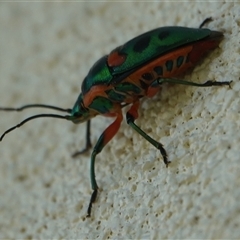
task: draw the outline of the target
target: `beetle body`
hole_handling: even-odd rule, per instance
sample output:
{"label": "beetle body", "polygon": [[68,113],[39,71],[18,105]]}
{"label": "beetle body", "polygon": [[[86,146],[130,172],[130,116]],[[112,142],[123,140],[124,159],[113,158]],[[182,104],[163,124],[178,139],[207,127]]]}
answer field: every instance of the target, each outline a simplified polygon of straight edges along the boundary
{"label": "beetle body", "polygon": [[167,83],[181,84],[202,87],[230,85],[230,82],[218,82],[208,81],[202,84],[183,80],[176,78],[187,70],[192,67],[208,52],[218,46],[223,37],[221,32],[200,28],[210,19],[206,19],[198,29],[182,27],[164,27],[153,30],[134,38],[123,45],[118,47],[105,56],[99,59],[93,66],[83,81],[80,95],[72,109],[62,109],[51,105],[35,104],[31,104],[18,108],[0,108],[0,110],[11,111],[20,111],[27,108],[34,107],[39,107],[48,108],[69,113],[70,115],[64,116],[53,114],[45,114],[35,115],[24,120],[20,123],[4,132],[0,140],[9,132],[31,120],[40,117],[52,117],[65,119],[77,123],[87,122],[86,141],[86,148],[72,155],[75,156],[88,150],[91,145],[90,136],[90,119],[98,115],[102,115],[116,118],[113,122],[102,134],[99,138],[91,154],[90,173],[91,185],[93,190],[88,209],[88,216],[90,216],[92,205],[96,199],[98,191],[98,186],[95,177],[95,157],[114,136],[117,132],[123,119],[122,112],[122,108],[128,105],[130,106],[126,114],[126,120],[128,124],[144,138],[160,151],[160,152],[167,167],[169,163],[166,151],[161,143],[153,139],[138,126],[134,122],[138,117],[139,100],[145,96],[152,97],[158,92],[162,84]]}
{"label": "beetle body", "polygon": [[151,97],[157,93],[161,86],[155,81],[161,78],[171,78],[176,77],[181,74],[194,65],[210,50],[216,48],[223,37],[222,32],[213,31],[206,29],[197,29],[181,27],[162,27],[143,34],[118,47],[109,54],[101,58],[95,63],[82,83],[82,91],[72,111],[72,115],[77,117],[74,121],[79,122],[83,122],[99,114],[106,114],[113,113],[121,109],[121,105],[127,103],[132,103],[144,96]]}

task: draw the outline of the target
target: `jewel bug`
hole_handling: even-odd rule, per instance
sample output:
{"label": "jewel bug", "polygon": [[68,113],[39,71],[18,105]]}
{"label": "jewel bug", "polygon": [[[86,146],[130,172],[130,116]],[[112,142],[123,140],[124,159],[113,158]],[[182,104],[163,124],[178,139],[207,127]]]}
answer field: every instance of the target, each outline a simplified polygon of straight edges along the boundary
{"label": "jewel bug", "polygon": [[72,109],[65,109],[49,105],[41,104],[31,104],[25,105],[19,108],[11,108],[1,107],[0,111],[20,111],[30,108],[46,108],[67,113],[70,115],[44,114],[33,115],[5,131],[0,138],[1,142],[5,135],[29,121],[38,118],[48,117],[64,119],[72,122],[76,124],[86,122],[86,147],[81,151],[77,152],[72,155],[74,157],[91,149],[90,128],[90,123],[91,119],[98,115],[115,118],[112,124],[109,125],[101,135],[95,145],[91,154],[90,167],[90,172],[91,186],[93,191],[90,200],[87,211],[87,217],[91,215],[92,204],[96,201],[98,191],[98,187],[95,176],[95,158],[118,131],[123,118],[122,108],[129,106],[126,116],[127,124],[160,151],[164,162],[167,168],[170,162],[166,152],[162,144],[152,138],[139,127],[135,122],[138,117],[138,109],[140,105],[140,99],[144,97],[153,97],[161,88],[163,83],[190,85],[188,86],[204,87],[230,85],[231,81],[220,82],[208,81],[202,84],[183,80],[176,77],[183,74],[187,70],[192,67],[210,51],[216,48],[223,38],[223,33],[218,31],[212,31],[206,28],[202,28],[205,23],[212,19],[208,18],[202,23],[199,28],[192,28],[172,26],[173,27],[161,27],[142,34],[136,37],[111,51],[109,54],[102,57],[92,66],[82,83],[81,91]]}

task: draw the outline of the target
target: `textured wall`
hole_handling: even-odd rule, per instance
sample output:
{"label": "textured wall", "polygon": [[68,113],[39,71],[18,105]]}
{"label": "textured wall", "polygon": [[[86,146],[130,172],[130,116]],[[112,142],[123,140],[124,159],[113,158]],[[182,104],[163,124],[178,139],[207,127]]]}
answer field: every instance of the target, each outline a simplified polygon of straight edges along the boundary
{"label": "textured wall", "polygon": [[[82,80],[92,65],[99,57],[140,33],[160,26],[173,25],[196,27],[207,17],[212,16],[215,20],[208,24],[209,29],[224,31],[225,38],[217,49],[191,72],[184,79],[200,82],[210,79],[221,81],[233,80],[232,88],[199,88],[180,86],[167,86],[153,99],[143,100],[137,123],[155,139],[163,143],[172,162],[167,170],[163,164],[161,154],[123,122],[118,134],[96,159],[96,175],[101,192],[93,209],[93,216],[89,219],[85,218],[87,206],[91,192],[89,177],[89,161],[90,153],[73,160],[69,155],[84,146],[85,124],[77,126],[61,120],[45,119],[35,120],[9,134],[0,145],[0,238],[35,238],[39,239],[56,238],[97,238],[101,239],[110,238],[120,239],[131,238],[147,239],[168,238],[240,238],[240,232],[240,189],[239,166],[240,122],[239,83],[240,69],[239,29],[240,21],[240,3],[213,3],[207,2],[196,3],[190,2],[146,3],[134,2],[30,3],[0,3],[0,106],[20,106],[27,103],[43,103],[66,107],[72,107],[80,91]],[[43,112],[38,109],[18,113],[0,112],[0,128],[1,132],[30,115]],[[92,139],[95,143],[98,137],[112,120],[99,117],[93,121]]]}

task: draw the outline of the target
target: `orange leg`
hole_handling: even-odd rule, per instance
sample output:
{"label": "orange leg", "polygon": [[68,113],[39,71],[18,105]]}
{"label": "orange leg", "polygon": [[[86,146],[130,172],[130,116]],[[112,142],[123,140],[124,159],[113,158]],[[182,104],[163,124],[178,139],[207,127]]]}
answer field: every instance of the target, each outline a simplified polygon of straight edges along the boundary
{"label": "orange leg", "polygon": [[112,117],[116,116],[116,118],[114,122],[108,127],[105,130],[99,138],[95,146],[91,155],[90,173],[91,183],[91,184],[93,191],[90,201],[89,206],[87,212],[87,214],[88,218],[91,214],[91,211],[92,205],[95,201],[97,197],[98,188],[95,176],[95,159],[97,154],[101,152],[104,147],[115,135],[118,131],[120,127],[123,118],[122,114],[121,109],[114,113],[110,113],[105,116],[109,116]]}

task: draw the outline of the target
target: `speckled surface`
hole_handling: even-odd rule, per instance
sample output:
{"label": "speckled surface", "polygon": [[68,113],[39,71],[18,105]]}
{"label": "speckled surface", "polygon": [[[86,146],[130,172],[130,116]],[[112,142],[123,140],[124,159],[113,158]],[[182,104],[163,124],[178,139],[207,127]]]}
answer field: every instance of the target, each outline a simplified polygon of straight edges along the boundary
{"label": "speckled surface", "polygon": [[[92,218],[86,219],[86,211],[91,191],[89,177],[89,152],[75,160],[70,157],[73,152],[84,147],[85,124],[77,126],[63,120],[39,119],[31,122],[9,134],[0,144],[0,238],[37,239],[55,238],[78,239],[125,239],[196,238],[200,239],[213,238],[240,238],[240,170],[239,164],[240,158],[240,100],[240,51],[239,47],[240,3],[211,3],[206,1],[201,3],[186,2],[144,3],[136,2],[22,3],[0,3],[0,106],[20,106],[27,103],[45,103],[67,108],[72,107],[79,93],[82,80],[94,62],[104,54],[142,32],[161,26],[176,25],[196,27],[207,17],[212,16],[215,20],[208,24],[209,29],[224,31],[225,37],[220,46],[190,73],[184,79],[200,82],[210,79],[221,81],[233,80],[232,88],[199,88],[180,86],[167,86],[153,99],[147,99],[143,101],[137,122],[143,129],[155,139],[163,143],[172,162],[167,170],[164,165],[160,154],[123,122],[120,131],[97,158],[96,165],[96,176],[101,191],[97,202],[93,208]],[[2,132],[28,116],[42,112],[38,109],[16,113],[0,112],[0,131]],[[92,141],[96,142],[98,137],[112,120],[99,117],[93,121]]]}

